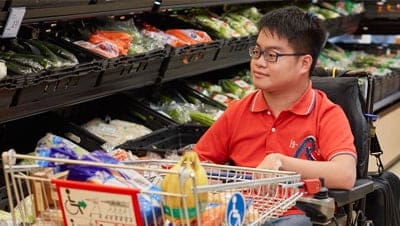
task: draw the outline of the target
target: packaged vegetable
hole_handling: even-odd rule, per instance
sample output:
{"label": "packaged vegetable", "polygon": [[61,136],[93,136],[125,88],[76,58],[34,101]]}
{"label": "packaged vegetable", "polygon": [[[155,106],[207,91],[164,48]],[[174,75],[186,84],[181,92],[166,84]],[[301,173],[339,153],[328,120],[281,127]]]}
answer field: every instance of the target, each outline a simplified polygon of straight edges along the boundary
{"label": "packaged vegetable", "polygon": [[[47,133],[44,137],[39,140],[36,147],[35,152],[38,153],[40,148],[47,148],[47,149],[60,147],[64,147],[72,150],[78,157],[84,155],[88,153],[88,151],[76,144],[69,140],[51,133]],[[71,156],[73,155],[72,153]]]}
{"label": "packaged vegetable", "polygon": [[89,38],[89,41],[94,44],[97,44],[106,41],[110,43],[112,43],[117,46],[120,55],[122,55],[126,56],[128,53],[128,51],[132,41],[132,36],[125,32],[111,31],[98,30],[98,31],[93,32]]}
{"label": "packaged vegetable", "polygon": [[166,34],[172,35],[176,37],[181,40],[181,41],[186,43],[189,45],[211,42],[212,40],[210,37],[206,32],[198,30],[192,29],[170,29],[165,31]]}
{"label": "packaged vegetable", "polygon": [[83,128],[105,140],[107,142],[103,146],[104,150],[110,151],[119,145],[129,140],[132,140],[150,133],[152,132],[152,130],[142,125],[132,122],[122,120],[118,119],[113,119],[109,121],[106,121],[99,118],[95,118],[82,125],[82,129]]}
{"label": "packaged vegetable", "polygon": [[102,41],[96,44],[91,43],[86,41],[81,40],[77,41],[76,41],[73,43],[87,49],[100,55],[107,58],[114,58],[119,56],[119,52],[118,48],[114,43],[106,41]]}
{"label": "packaged vegetable", "polygon": [[[67,178],[68,180],[85,181],[105,185],[125,187],[138,189],[142,191],[151,191],[153,192],[139,193],[138,195],[138,199],[143,222],[148,222],[151,226],[154,222],[154,216],[157,220],[161,215],[161,196],[155,193],[161,191],[160,187],[154,185],[140,174],[134,170],[118,168],[108,168],[100,166],[78,165],[68,165],[69,172]],[[79,160],[113,164],[123,164],[111,156],[104,152],[100,151],[96,151],[84,156]]]}

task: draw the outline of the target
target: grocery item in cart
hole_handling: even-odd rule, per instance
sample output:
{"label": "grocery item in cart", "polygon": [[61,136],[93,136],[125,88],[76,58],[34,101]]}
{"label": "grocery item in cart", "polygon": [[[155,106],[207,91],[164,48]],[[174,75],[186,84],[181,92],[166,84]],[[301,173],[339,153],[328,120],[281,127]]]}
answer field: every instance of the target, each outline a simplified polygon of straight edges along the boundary
{"label": "grocery item in cart", "polygon": [[[207,202],[208,198],[207,197],[208,193],[198,194],[198,200],[193,191],[193,187],[196,186],[207,185],[208,181],[207,174],[205,170],[202,166],[196,152],[188,151],[184,153],[179,162],[172,167],[171,171],[179,171],[183,172],[184,177],[180,177],[179,175],[171,174],[166,175],[161,184],[162,191],[170,193],[181,194],[185,194],[186,198],[185,200],[179,197],[168,196],[164,198],[164,210],[167,219],[171,220],[172,222],[176,219],[182,218],[181,213],[187,211],[190,219],[196,218],[196,206],[200,206]],[[188,210],[183,210],[179,207],[182,207],[185,201],[187,205]],[[190,175],[193,175],[195,179],[193,181]]]}
{"label": "grocery item in cart", "polygon": [[[114,168],[98,166],[82,165],[68,165],[68,171],[67,180],[80,181],[84,181],[102,185],[114,186],[139,189],[147,191],[158,192],[162,190],[159,187],[153,184],[139,173],[132,169]],[[161,197],[157,194],[147,194],[143,193],[138,195],[138,199],[143,220],[147,222],[153,222],[153,214],[155,214],[156,218],[161,214]],[[102,151],[94,151],[87,155],[83,156],[80,160],[85,161],[96,162],[110,164],[121,164],[120,162],[108,154]]]}
{"label": "grocery item in cart", "polygon": [[[207,192],[207,204],[201,207],[197,202],[195,207],[197,214],[195,219],[190,219],[182,212],[182,217],[168,220],[165,211],[157,212],[158,208],[151,208],[152,212],[141,219],[140,215],[143,211],[143,207],[138,204],[135,198],[139,193],[143,198],[155,195],[160,197],[161,204],[168,196],[186,200],[187,195],[183,192],[178,194],[174,193],[153,191],[148,189],[139,190],[91,183],[62,180],[46,180],[32,175],[32,168],[15,165],[7,160],[14,158],[19,159],[45,160],[41,157],[16,154],[10,151],[3,154],[4,171],[10,198],[16,200],[19,206],[20,216],[16,211],[12,212],[12,225],[17,225],[21,223],[29,223],[60,225],[60,215],[47,215],[40,220],[28,212],[33,208],[23,201],[25,197],[32,197],[32,182],[42,183],[51,186],[56,185],[59,199],[51,213],[57,213],[61,208],[63,215],[64,225],[70,226],[79,224],[84,225],[94,225],[98,223],[110,223],[128,225],[191,225],[228,225],[233,222],[241,222],[245,225],[261,225],[273,218],[281,216],[288,208],[292,207],[298,198],[302,196],[300,185],[300,175],[293,172],[277,171],[232,166],[201,163],[207,175],[208,184],[204,185],[193,184],[191,191],[195,197]],[[180,177],[189,177],[192,181],[195,177],[195,173],[188,175],[183,171],[174,171],[167,168],[177,163],[176,161],[159,160],[137,161],[121,164],[110,164],[91,161],[75,161],[53,158],[49,160],[58,164],[69,164],[71,169],[83,164],[108,168],[113,171],[122,172],[126,170],[135,170],[140,173],[142,177],[156,184],[159,176],[164,177],[170,174],[180,175]],[[179,209],[188,209],[187,202],[183,201]],[[262,188],[268,188],[266,193],[257,192]],[[114,207],[117,203],[126,204],[126,206]],[[21,197],[22,191],[27,191],[26,196]],[[184,181],[177,181],[182,187]],[[242,210],[239,214],[233,210]],[[50,201],[43,198],[44,203]]]}
{"label": "grocery item in cart", "polygon": [[[55,135],[51,133],[48,133],[37,142],[37,146],[35,150],[36,153],[39,153],[42,148],[42,150],[47,149],[61,147],[65,147],[72,150],[77,157],[75,159],[80,156],[87,154],[88,154],[88,151],[80,146],[65,138]],[[50,155],[46,156],[50,158]]]}

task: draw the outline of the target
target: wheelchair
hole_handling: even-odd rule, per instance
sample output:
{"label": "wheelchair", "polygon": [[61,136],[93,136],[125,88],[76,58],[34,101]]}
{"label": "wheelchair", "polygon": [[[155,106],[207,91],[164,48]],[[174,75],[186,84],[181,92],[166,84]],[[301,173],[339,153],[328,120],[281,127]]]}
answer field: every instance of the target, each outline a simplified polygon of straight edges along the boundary
{"label": "wheelchair", "polygon": [[354,138],[354,143],[358,154],[357,165],[357,178],[354,187],[350,190],[334,190],[322,189],[318,195],[311,198],[303,198],[298,201],[296,206],[304,211],[310,218],[314,225],[331,225],[362,226],[373,225],[371,221],[365,216],[366,196],[374,190],[374,184],[372,179],[368,178],[368,165],[371,147],[371,139],[374,135],[373,124],[374,119],[372,114],[373,108],[373,77],[366,72],[358,72],[357,76],[366,76],[368,81],[366,95],[361,94],[358,77],[346,77],[349,76],[354,76],[354,74],[347,72],[342,72],[340,77],[311,76],[311,80],[314,88],[319,89],[325,92],[330,100],[342,107],[349,121]]}

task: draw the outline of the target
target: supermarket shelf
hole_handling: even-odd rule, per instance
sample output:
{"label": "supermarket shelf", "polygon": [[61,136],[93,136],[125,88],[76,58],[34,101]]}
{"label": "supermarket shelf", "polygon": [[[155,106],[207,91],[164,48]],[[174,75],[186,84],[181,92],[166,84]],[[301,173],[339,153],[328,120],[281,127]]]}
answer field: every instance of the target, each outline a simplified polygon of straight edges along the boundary
{"label": "supermarket shelf", "polygon": [[153,0],[143,0],[139,1],[125,0],[100,0],[96,1],[90,0],[71,0],[67,1],[57,0],[38,0],[34,1],[28,0],[22,0],[8,1],[0,0],[0,6],[2,6],[2,11],[0,11],[0,24],[4,24],[7,20],[8,16],[8,10],[12,7],[26,7],[26,12],[22,23],[25,24],[47,21],[51,21],[73,19],[105,15],[124,15],[136,12],[149,11],[153,8]]}
{"label": "supermarket shelf", "polygon": [[400,100],[400,91],[397,91],[397,92],[386,97],[374,103],[373,111],[375,112],[380,110],[399,100]]}
{"label": "supermarket shelf", "polygon": [[391,35],[396,35],[400,33],[400,20],[396,19],[380,19],[382,18],[374,19],[369,19],[363,18],[360,22],[358,29],[355,33],[356,34],[379,34],[388,35],[393,34]]}
{"label": "supermarket shelf", "polygon": [[191,7],[204,7],[220,5],[229,4],[245,4],[261,2],[285,2],[282,0],[250,0],[252,1],[244,0],[199,0],[195,1],[179,0],[162,0],[164,1],[159,0],[160,3],[161,1],[160,9],[184,8]]}
{"label": "supermarket shelf", "polygon": [[285,2],[282,0],[253,0],[249,1],[243,0],[225,0],[221,1],[213,0],[198,0],[194,1],[180,0],[143,0],[139,1],[125,0],[70,0],[66,1],[60,0],[38,0],[34,1],[30,0],[0,0],[0,7],[3,9],[0,12],[0,25],[4,25],[8,18],[10,7],[26,7],[26,12],[22,24],[28,24],[38,22],[74,19],[89,17],[110,15],[124,15],[139,12],[157,10],[176,9],[181,8],[214,6],[228,4],[245,4],[261,2]]}
{"label": "supermarket shelf", "polygon": [[[40,77],[40,81],[31,82],[26,80],[22,85],[18,85],[20,80],[10,81],[8,85],[0,86],[0,123],[14,120],[62,107],[100,98],[130,89],[140,88],[181,78],[192,76],[249,62],[248,47],[254,44],[256,40],[255,36],[229,40],[216,40],[218,43],[180,48],[175,48],[164,55],[136,57],[113,60],[104,60],[98,70],[84,69],[86,70],[57,77],[52,74],[47,75],[52,80]],[[160,2],[161,9],[183,7],[199,6],[203,7],[208,6],[230,4],[258,3],[267,2],[280,4],[291,2],[283,0],[198,0],[194,1],[180,0],[145,0],[141,1],[123,0],[71,0],[67,1],[61,0],[0,0],[1,9],[0,14],[0,28],[7,19],[9,7],[26,7],[26,13],[22,23],[29,24],[29,23],[48,22],[104,15],[124,15],[134,13],[142,13],[154,9],[155,2]],[[325,26],[330,29],[329,34],[336,35],[351,32],[357,27],[361,14],[342,17],[324,21]]]}

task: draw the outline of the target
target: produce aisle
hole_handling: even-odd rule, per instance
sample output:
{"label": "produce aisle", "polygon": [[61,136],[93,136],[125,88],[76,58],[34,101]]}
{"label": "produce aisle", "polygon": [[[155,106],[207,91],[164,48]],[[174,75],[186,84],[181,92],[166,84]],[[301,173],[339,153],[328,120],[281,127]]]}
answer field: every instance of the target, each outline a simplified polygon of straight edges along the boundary
{"label": "produce aisle", "polygon": [[[256,23],[262,14],[274,8],[294,3],[291,1],[262,0],[246,1],[240,0],[160,1],[146,0],[142,1],[120,0],[116,3],[112,1],[70,1],[67,7],[64,1],[39,1],[1,1],[0,23],[14,22],[19,16],[10,12],[25,13],[20,27],[0,40],[0,149],[2,153],[14,147],[17,153],[46,155],[48,150],[67,147],[75,153],[55,153],[66,158],[76,158],[91,153],[97,158],[103,158],[94,150],[105,150],[118,160],[179,159],[184,151],[189,149],[223,112],[230,102],[241,98],[254,90],[248,70],[248,48],[255,44],[257,30]],[[399,153],[395,136],[399,132],[399,104],[392,104],[400,99],[400,48],[397,44],[390,45],[352,44],[328,41],[319,61],[315,76],[358,76],[361,89],[365,95],[366,74],[370,74],[376,79],[374,99],[380,119],[376,122],[378,135],[384,148],[383,162],[394,172],[400,173]],[[362,31],[360,23],[366,26],[364,18],[369,5],[348,1],[344,4],[333,5],[322,1],[296,1],[304,10],[314,14],[327,28],[329,38]],[[33,217],[60,222],[67,219],[58,212],[46,211],[54,206],[44,200],[56,201],[55,195],[48,192],[49,187],[38,185],[34,193],[43,199],[35,207],[37,212],[24,215],[31,224]],[[210,168],[213,177],[222,184],[231,181],[232,172],[245,176],[255,173],[228,168]],[[160,209],[149,204],[149,208],[156,212],[145,211],[134,216],[150,225],[160,213]],[[0,173],[0,209],[9,211],[3,173]],[[75,208],[68,213],[73,215],[82,210],[84,203],[74,204],[67,190],[63,190],[63,198]],[[164,170],[172,165],[157,165],[142,170],[152,179],[158,179],[155,168]],[[264,213],[250,205],[247,222],[259,221],[259,216]],[[283,183],[296,184],[299,175],[280,175]],[[231,194],[222,197],[212,196],[217,204],[226,203]],[[223,212],[224,205],[218,205],[204,213]],[[50,172],[40,172],[34,175],[48,179]],[[287,200],[298,194],[291,191]],[[64,178],[65,174],[60,173],[56,177]],[[157,196],[149,198],[157,203]],[[212,187],[215,191],[222,192],[220,188]],[[203,215],[202,220],[207,219],[210,215]],[[369,165],[373,171],[374,160]],[[221,173],[229,178],[219,178]],[[30,164],[29,158],[22,163]],[[95,196],[90,202],[96,203]]]}

